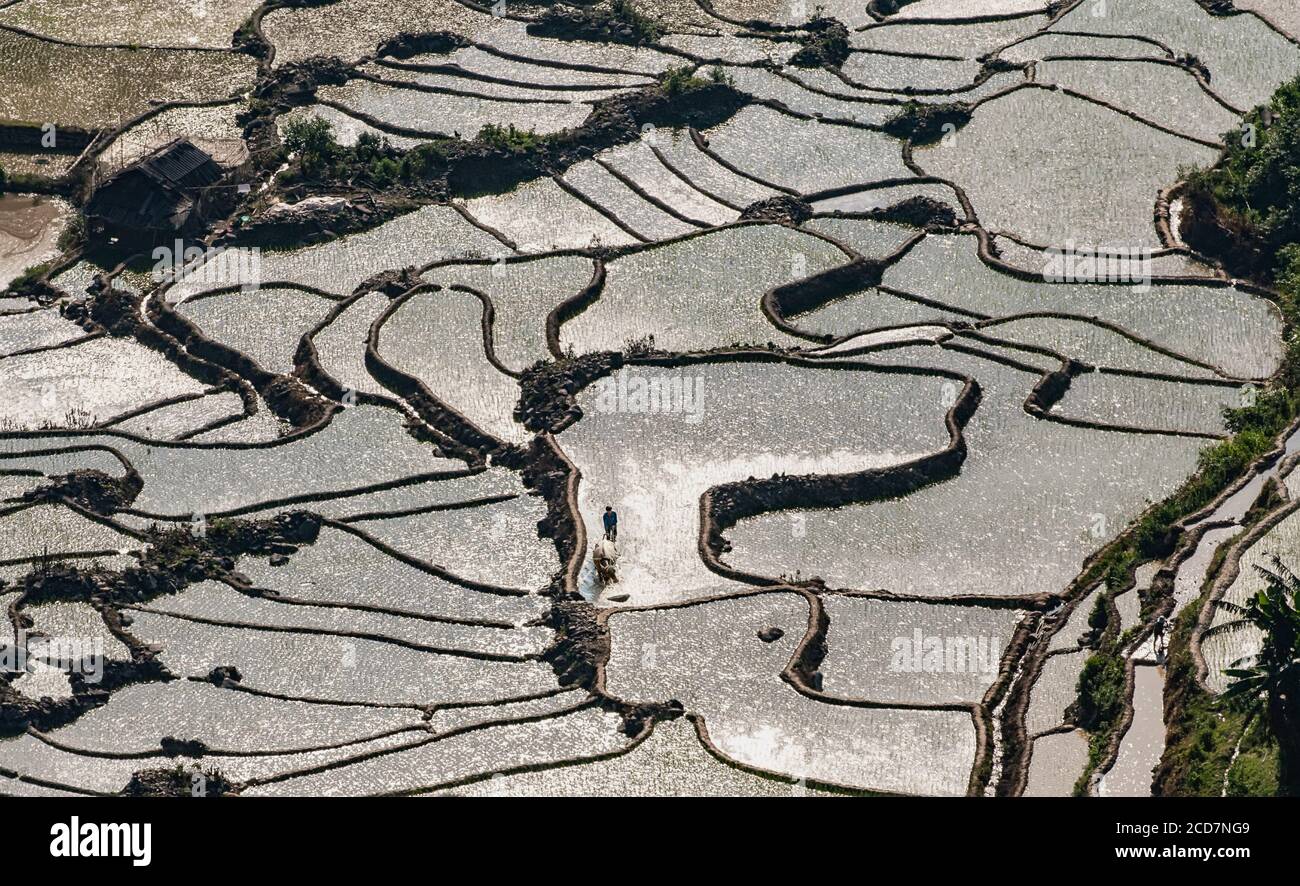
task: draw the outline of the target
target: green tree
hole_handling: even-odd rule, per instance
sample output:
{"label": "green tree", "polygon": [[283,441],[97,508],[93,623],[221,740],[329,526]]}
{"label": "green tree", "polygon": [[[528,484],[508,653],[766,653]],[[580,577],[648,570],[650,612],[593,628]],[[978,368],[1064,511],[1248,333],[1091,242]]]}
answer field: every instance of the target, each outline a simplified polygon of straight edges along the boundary
{"label": "green tree", "polygon": [[1272,569],[1256,565],[1265,585],[1243,606],[1226,601],[1217,601],[1215,606],[1234,617],[1206,631],[1205,637],[1255,630],[1262,633],[1262,647],[1258,654],[1239,659],[1223,672],[1234,680],[1224,694],[1225,702],[1239,700],[1255,711],[1266,713],[1271,732],[1278,743],[1280,752],[1281,783],[1293,794],[1300,788],[1300,612],[1297,608],[1297,596],[1300,592],[1300,580],[1276,555],[1272,557]]}
{"label": "green tree", "polygon": [[339,153],[339,147],[336,141],[330,124],[321,118],[306,116],[293,119],[286,124],[284,134],[284,143],[290,150],[298,154],[303,175],[308,178],[319,178],[330,171]]}
{"label": "green tree", "polygon": [[[1282,253],[1288,245],[1300,242],[1300,77],[1280,86],[1266,105],[1254,109],[1243,119],[1240,128],[1224,133],[1225,154],[1213,168],[1184,171],[1187,187],[1184,195],[1193,221],[1200,216],[1213,216],[1213,223],[1194,226],[1188,234],[1208,238],[1200,245],[1210,249],[1223,261],[1237,264],[1237,273],[1261,277],[1287,273],[1287,256]],[[1273,260],[1281,258],[1280,268]]]}
{"label": "green tree", "polygon": [[384,155],[387,150],[387,142],[376,134],[369,131],[363,131],[359,136],[354,150],[358,160],[364,164],[368,164],[377,157]]}

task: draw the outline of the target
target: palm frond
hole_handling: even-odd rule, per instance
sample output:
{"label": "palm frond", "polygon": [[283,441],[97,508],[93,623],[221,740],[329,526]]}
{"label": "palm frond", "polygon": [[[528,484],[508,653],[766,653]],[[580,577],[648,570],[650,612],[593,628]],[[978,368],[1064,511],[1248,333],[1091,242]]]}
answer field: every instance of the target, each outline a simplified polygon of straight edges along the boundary
{"label": "palm frond", "polygon": [[1270,556],[1270,561],[1273,566],[1273,572],[1282,582],[1286,587],[1294,593],[1300,589],[1300,579],[1296,575],[1283,561],[1280,556],[1275,553]]}
{"label": "palm frond", "polygon": [[1254,697],[1263,692],[1262,682],[1255,679],[1243,679],[1231,684],[1224,692],[1221,697],[1224,701],[1246,697]]}
{"label": "palm frond", "polygon": [[1235,634],[1247,629],[1259,630],[1253,623],[1244,619],[1238,619],[1233,621],[1223,623],[1212,627],[1206,630],[1202,636],[1202,640],[1209,639],[1227,634]]}
{"label": "palm frond", "polygon": [[1264,584],[1241,605],[1219,600],[1216,607],[1236,617],[1205,631],[1203,638],[1238,634],[1249,627],[1260,633],[1258,652],[1240,658],[1222,672],[1233,680],[1223,695],[1224,699],[1248,696],[1257,704],[1264,693],[1274,697],[1296,681],[1296,669],[1300,667],[1300,613],[1297,609],[1297,601],[1300,597],[1300,578],[1275,554],[1269,557],[1270,568],[1256,563],[1254,569],[1262,578]]}

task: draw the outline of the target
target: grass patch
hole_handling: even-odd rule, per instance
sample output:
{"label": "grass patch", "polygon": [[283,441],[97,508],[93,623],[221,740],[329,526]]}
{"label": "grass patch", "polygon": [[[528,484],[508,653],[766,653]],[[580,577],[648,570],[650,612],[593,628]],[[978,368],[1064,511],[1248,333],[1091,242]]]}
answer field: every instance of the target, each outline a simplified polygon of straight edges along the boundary
{"label": "grass patch", "polygon": [[1117,722],[1124,710],[1126,678],[1124,657],[1117,651],[1112,650],[1093,653],[1084,665],[1077,684],[1078,701],[1075,707],[1075,723],[1089,732],[1089,760],[1084,772],[1076,783],[1074,793],[1081,796],[1086,790],[1087,782],[1104,755]]}
{"label": "grass patch", "polygon": [[45,262],[27,268],[4,289],[17,295],[25,295],[40,283],[44,276],[50,271],[52,266],[50,262]]}
{"label": "grass patch", "polygon": [[513,125],[503,126],[489,122],[481,128],[476,139],[491,148],[518,153],[533,151],[543,146],[545,138],[532,129],[526,131],[518,128]]}
{"label": "grass patch", "polygon": [[1265,797],[1278,796],[1281,785],[1279,748],[1259,719],[1249,722],[1241,739],[1239,754],[1228,768],[1225,787],[1226,795],[1232,797]]}
{"label": "grass patch", "polygon": [[[726,82],[718,79],[708,80],[695,76],[694,69],[691,65],[668,68],[659,78],[659,84],[662,90],[669,96],[676,96],[708,86],[712,82]],[[726,73],[717,67],[717,73],[724,77]]]}
{"label": "grass patch", "polygon": [[[1169,497],[1146,511],[1131,531],[1096,559],[1085,575],[1085,585],[1104,579],[1112,588],[1122,586],[1139,563],[1171,554],[1177,539],[1176,523],[1184,517],[1205,507],[1233,482],[1241,477],[1253,463],[1274,448],[1276,436],[1281,433],[1295,416],[1294,393],[1281,390],[1267,393],[1260,399],[1268,403],[1229,411],[1229,425],[1238,424],[1242,429],[1232,437],[1203,451],[1198,460],[1197,473]],[[1281,410],[1273,408],[1281,402],[1286,404]]]}
{"label": "grass patch", "polygon": [[1217,698],[1199,687],[1195,680],[1195,664],[1190,647],[1190,639],[1201,605],[1190,605],[1178,616],[1171,635],[1169,660],[1166,665],[1170,721],[1168,725],[1172,740],[1166,747],[1156,778],[1156,793],[1165,796],[1221,796],[1225,774],[1232,763],[1232,756],[1246,726],[1246,716],[1239,711],[1222,707]]}
{"label": "grass patch", "polygon": [[611,4],[611,14],[614,19],[632,30],[638,42],[649,43],[654,42],[664,35],[664,28],[652,18],[640,12],[635,6],[631,0],[614,0]]}

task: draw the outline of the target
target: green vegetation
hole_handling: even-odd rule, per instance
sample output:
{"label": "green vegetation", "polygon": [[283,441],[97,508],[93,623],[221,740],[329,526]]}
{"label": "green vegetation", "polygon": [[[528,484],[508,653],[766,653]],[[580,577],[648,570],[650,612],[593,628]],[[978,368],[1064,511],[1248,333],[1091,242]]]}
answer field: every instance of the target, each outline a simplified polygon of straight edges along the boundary
{"label": "green vegetation", "polygon": [[1263,635],[1262,648],[1257,655],[1233,663],[1224,673],[1234,679],[1222,697],[1226,704],[1238,699],[1250,714],[1266,716],[1270,731],[1279,744],[1281,783],[1291,789],[1300,788],[1300,610],[1296,607],[1300,596],[1300,579],[1274,555],[1271,568],[1256,567],[1265,584],[1244,606],[1221,600],[1215,602],[1215,607],[1233,617],[1205,632],[1205,637],[1255,630]]}
{"label": "green vegetation", "polygon": [[[1084,580],[1086,584],[1103,579],[1112,590],[1132,582],[1133,570],[1143,562],[1168,556],[1177,541],[1176,522],[1209,504],[1221,491],[1246,472],[1252,463],[1273,449],[1276,439],[1296,413],[1294,389],[1280,387],[1262,393],[1252,405],[1225,411],[1226,421],[1234,436],[1201,452],[1197,473],[1171,496],[1145,512],[1133,528],[1095,560]],[[1168,684],[1185,679],[1189,688],[1182,717],[1189,737],[1177,750],[1172,743],[1166,754],[1177,758],[1166,761],[1182,783],[1175,791],[1198,795],[1208,791],[1217,796],[1234,747],[1242,732],[1244,719],[1240,714],[1227,715],[1216,706],[1216,699],[1196,686],[1191,655],[1184,647],[1185,661],[1170,660]],[[1079,785],[1084,784],[1106,748],[1114,720],[1101,715],[1091,736],[1090,763]],[[1104,683],[1095,674],[1087,687],[1082,676],[1079,686],[1081,709],[1105,711]],[[1117,653],[1125,640],[1121,637],[1105,645],[1109,651]],[[1191,624],[1183,627],[1182,642],[1185,647]],[[1183,616],[1194,616],[1200,607],[1189,606]],[[1084,699],[1085,689],[1094,699],[1088,703]]]}
{"label": "green vegetation", "polygon": [[844,24],[833,18],[825,17],[823,7],[817,6],[811,18],[804,25],[799,39],[803,46],[791,59],[790,63],[799,67],[811,68],[822,67],[838,70],[849,57],[851,52],[848,28]]}
{"label": "green vegetation", "polygon": [[664,29],[657,21],[637,10],[632,0],[612,0],[610,12],[613,18],[631,30],[636,40],[642,43],[652,43],[664,35]]}
{"label": "green vegetation", "polygon": [[[1267,105],[1256,109],[1246,116],[1241,130],[1225,133],[1226,156],[1215,167],[1188,172],[1185,196],[1194,206],[1213,207],[1223,233],[1237,248],[1265,260],[1258,270],[1265,275],[1271,272],[1284,273],[1292,264],[1296,244],[1300,242],[1300,77],[1278,88]],[[1282,266],[1268,264],[1268,258],[1282,258]]]}
{"label": "green vegetation", "polygon": [[1123,658],[1117,654],[1097,653],[1090,656],[1080,674],[1078,685],[1079,704],[1077,709],[1076,723],[1089,731],[1100,732],[1112,725],[1124,707],[1125,669]]}
{"label": "green vegetation", "polygon": [[518,153],[535,150],[544,144],[545,139],[531,129],[526,131],[516,128],[513,124],[504,127],[493,123],[483,125],[478,134],[477,140],[488,147]]}
{"label": "green vegetation", "polygon": [[[711,82],[716,83],[724,81],[717,79],[710,81],[694,76],[694,67],[688,65],[669,68],[660,75],[659,82],[661,88],[668,96],[677,96],[690,91],[708,86]],[[721,72],[719,67],[718,72],[725,76],[725,72]]]}
{"label": "green vegetation", "polygon": [[446,153],[438,142],[431,142],[417,146],[406,153],[399,162],[399,177],[404,181],[410,182],[432,177],[438,171],[445,168],[447,159]]}
{"label": "green vegetation", "polygon": [[1090,629],[1094,632],[1094,636],[1100,636],[1105,630],[1109,622],[1108,594],[1104,593],[1098,593],[1093,608],[1089,614],[1088,623]]}
{"label": "green vegetation", "polygon": [[436,136],[405,151],[393,146],[385,137],[372,131],[362,133],[353,147],[338,144],[329,122],[312,116],[292,116],[284,121],[280,150],[262,156],[285,166],[276,181],[287,189],[304,184],[396,190],[415,197],[441,199],[449,192],[461,195],[500,192],[555,168],[568,167],[601,150],[635,139],[646,124],[677,127],[686,123],[705,127],[730,117],[745,101],[720,63],[702,75],[690,64],[665,71],[657,84],[596,101],[589,119],[581,125],[551,133],[487,122],[473,138]]}
{"label": "green vegetation", "polygon": [[300,117],[286,123],[283,140],[285,147],[297,154],[297,166],[282,177],[287,182],[297,179],[313,182],[362,179],[380,188],[387,188],[399,182],[416,182],[433,177],[445,167],[446,155],[441,141],[428,142],[403,153],[392,146],[387,139],[372,132],[363,132],[353,147],[338,145],[329,122],[315,117]]}
{"label": "green vegetation", "polygon": [[1225,414],[1226,425],[1234,434],[1255,433],[1272,436],[1284,429],[1296,413],[1296,393],[1284,387],[1279,387],[1265,392],[1256,398],[1254,403],[1248,406],[1227,410]]}
{"label": "green vegetation", "polygon": [[[201,767],[197,762],[143,770],[134,773],[126,786],[120,793],[127,796],[162,797],[219,797],[228,794],[232,787],[231,783],[216,767]],[[169,740],[179,746],[185,744]]]}
{"label": "green vegetation", "polygon": [[595,7],[584,1],[582,5],[557,3],[551,6],[544,15],[529,24],[527,32],[538,36],[585,40],[630,45],[645,45],[655,42],[666,33],[664,27],[651,16],[640,11],[632,0],[611,0],[608,8]]}
{"label": "green vegetation", "polygon": [[1117,649],[1093,653],[1082,668],[1077,685],[1078,702],[1074,709],[1074,721],[1090,733],[1088,765],[1075,786],[1075,794],[1082,794],[1092,772],[1104,756],[1113,731],[1125,707],[1126,689],[1125,659]]}
{"label": "green vegetation", "polygon": [[6,191],[16,193],[34,193],[49,194],[58,192],[58,181],[54,178],[30,173],[16,172],[10,172],[0,169],[0,191]]}
{"label": "green vegetation", "polygon": [[1199,457],[1197,473],[1169,497],[1144,513],[1133,530],[1095,562],[1089,573],[1091,580],[1105,578],[1113,589],[1122,586],[1133,568],[1142,562],[1169,555],[1176,540],[1173,526],[1179,519],[1204,507],[1232,482],[1244,474],[1251,464],[1274,448],[1276,439],[1300,411],[1300,388],[1287,382],[1292,375],[1300,372],[1300,361],[1293,361],[1289,352],[1278,385],[1258,395],[1253,404],[1225,410],[1225,423],[1234,436],[1203,451]]}
{"label": "green vegetation", "polygon": [[1225,792],[1227,796],[1277,796],[1281,785],[1279,777],[1279,750],[1260,720],[1250,720],[1238,745],[1239,753],[1229,767],[1226,776]]}
{"label": "green vegetation", "polygon": [[[1194,246],[1223,260],[1229,269],[1272,285],[1285,326],[1286,350],[1276,381],[1245,407],[1225,411],[1226,424],[1234,437],[1202,453],[1199,475],[1143,517],[1131,543],[1116,548],[1101,566],[1110,574],[1122,573],[1144,556],[1164,556],[1172,543],[1170,532],[1174,520],[1209,503],[1220,490],[1242,474],[1253,461],[1273,448],[1276,437],[1300,414],[1300,338],[1295,334],[1300,317],[1300,82],[1300,77],[1279,87],[1269,103],[1247,114],[1242,130],[1225,134],[1225,156],[1215,167],[1186,173],[1184,237]],[[1255,704],[1222,703],[1196,686],[1194,661],[1186,647],[1198,607],[1188,607],[1176,631],[1169,683],[1179,702],[1178,723],[1171,722],[1172,741],[1162,766],[1168,793],[1219,794],[1226,780],[1230,792],[1276,793],[1278,765],[1290,768],[1279,783],[1295,782],[1300,764],[1297,712],[1276,702],[1281,686],[1289,683],[1293,699],[1300,690],[1300,675],[1281,666],[1287,649],[1296,657],[1295,586],[1287,570],[1267,574],[1265,591],[1236,613],[1238,628],[1251,623],[1270,636],[1265,654],[1253,668],[1236,668],[1233,696],[1250,695]],[[1267,718],[1256,716],[1262,699],[1269,699]]]}
{"label": "green vegetation", "polygon": [[1273,436],[1260,430],[1250,430],[1238,434],[1203,451],[1198,458],[1198,473],[1172,496],[1147,513],[1139,523],[1136,540],[1139,551],[1147,557],[1163,556],[1169,552],[1173,541],[1170,532],[1173,523],[1184,515],[1194,512],[1208,503],[1233,480],[1242,475],[1253,462],[1273,448]]}
{"label": "green vegetation", "polygon": [[59,249],[63,252],[68,252],[84,244],[85,240],[85,222],[84,215],[78,210],[72,216],[68,224],[59,236],[57,243]]}
{"label": "green vegetation", "polygon": [[[1084,582],[1103,580],[1113,589],[1127,585],[1138,564],[1170,554],[1177,540],[1176,521],[1206,506],[1275,446],[1276,439],[1300,413],[1300,214],[1300,82],[1299,78],[1280,87],[1267,105],[1250,112],[1241,131],[1226,133],[1224,159],[1211,169],[1185,171],[1185,238],[1194,247],[1223,260],[1228,269],[1275,288],[1274,300],[1283,316],[1286,350],[1278,377],[1248,404],[1225,411],[1225,423],[1233,437],[1201,452],[1197,473],[1169,497],[1146,511],[1130,531],[1093,561]],[[1276,711],[1272,702],[1264,719],[1239,701],[1225,704],[1198,686],[1188,641],[1200,607],[1188,606],[1174,628],[1167,665],[1171,739],[1156,782],[1164,794],[1219,796],[1226,784],[1230,793],[1273,793],[1300,769],[1300,749],[1278,748],[1277,737],[1293,745],[1300,741],[1300,722],[1295,711]],[[1242,693],[1270,698],[1269,687],[1292,681],[1291,697],[1300,698],[1300,677],[1280,668],[1287,637],[1281,636],[1262,672],[1244,668],[1237,675]],[[1275,587],[1267,601],[1254,601],[1238,615],[1244,620],[1285,621],[1284,608],[1294,613],[1294,589],[1284,606],[1285,592]],[[1087,683],[1080,681],[1080,707],[1104,711],[1105,671],[1097,664]],[[1279,779],[1276,769],[1284,763],[1291,770]],[[1270,581],[1285,584],[1288,579],[1280,575]],[[1291,656],[1300,655],[1300,647],[1291,646]],[[1101,737],[1093,733],[1094,749]],[[1096,719],[1105,728],[1105,716]]]}
{"label": "green vegetation", "polygon": [[16,294],[24,294],[41,281],[51,269],[51,263],[47,262],[29,267],[10,283],[7,289]]}
{"label": "green vegetation", "polygon": [[[1199,605],[1185,607],[1177,620],[1171,636],[1167,675],[1170,740],[1156,775],[1156,794],[1172,796],[1220,796],[1225,790],[1234,795],[1271,796],[1277,793],[1277,753],[1275,744],[1260,720],[1238,703],[1228,703],[1202,689],[1195,681],[1196,665],[1191,653],[1189,640],[1200,611]],[[1225,542],[1210,570],[1210,576],[1215,574],[1227,546]]]}
{"label": "green vegetation", "polygon": [[364,168],[369,178],[382,187],[388,187],[401,176],[401,163],[394,158],[386,140],[370,132],[363,132],[359,137],[356,145],[353,150],[357,165]]}
{"label": "green vegetation", "polygon": [[316,180],[326,177],[332,170],[342,151],[335,138],[330,124],[321,118],[306,116],[290,120],[285,127],[283,140],[286,147],[297,154],[302,177],[309,180]]}

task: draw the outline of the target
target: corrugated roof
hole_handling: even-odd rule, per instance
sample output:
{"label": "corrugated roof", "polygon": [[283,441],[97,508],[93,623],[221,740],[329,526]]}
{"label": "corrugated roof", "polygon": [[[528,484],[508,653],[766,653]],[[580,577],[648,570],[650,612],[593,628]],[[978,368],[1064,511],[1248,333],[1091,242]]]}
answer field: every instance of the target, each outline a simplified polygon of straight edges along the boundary
{"label": "corrugated roof", "polygon": [[139,162],[138,166],[152,178],[182,187],[192,187],[211,183],[220,178],[221,172],[210,155],[195,146],[187,140],[180,140]]}
{"label": "corrugated roof", "polygon": [[195,202],[192,195],[199,189],[219,181],[225,173],[210,156],[187,140],[180,139],[125,168],[98,189],[87,207],[88,215],[112,221],[120,226],[148,230],[166,230],[181,227],[194,209]]}

